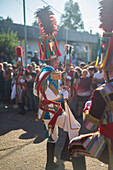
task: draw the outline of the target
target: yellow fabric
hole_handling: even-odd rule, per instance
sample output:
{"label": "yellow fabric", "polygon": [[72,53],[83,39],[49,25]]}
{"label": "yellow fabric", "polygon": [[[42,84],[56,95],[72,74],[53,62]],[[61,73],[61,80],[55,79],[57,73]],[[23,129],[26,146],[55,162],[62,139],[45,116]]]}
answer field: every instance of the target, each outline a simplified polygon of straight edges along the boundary
{"label": "yellow fabric", "polygon": [[52,72],[50,75],[51,75],[51,79],[56,80],[61,80],[61,73]]}
{"label": "yellow fabric", "polygon": [[87,120],[93,123],[98,126],[99,124],[99,119],[98,119],[94,117],[89,114],[89,111],[87,111],[83,113],[86,120]]}

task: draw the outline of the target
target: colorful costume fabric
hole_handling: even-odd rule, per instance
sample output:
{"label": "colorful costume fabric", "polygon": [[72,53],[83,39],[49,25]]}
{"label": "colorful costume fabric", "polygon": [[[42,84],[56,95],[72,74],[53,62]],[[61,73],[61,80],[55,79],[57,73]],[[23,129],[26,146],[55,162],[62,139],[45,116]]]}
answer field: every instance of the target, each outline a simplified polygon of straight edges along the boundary
{"label": "colorful costume fabric", "polygon": [[87,129],[94,130],[98,128],[98,130],[94,133],[87,134],[85,135],[81,135],[71,140],[69,144],[69,150],[72,156],[77,157],[81,155],[84,155],[94,157],[105,163],[110,164],[111,167],[113,167],[113,80],[109,81],[111,82],[105,84],[101,86],[95,90],[90,102],[87,102],[86,106],[83,111],[83,115],[84,123]]}
{"label": "colorful costume fabric", "polygon": [[48,138],[49,142],[55,143],[58,139],[58,127],[62,128],[64,131],[68,132],[68,133],[70,140],[75,136],[78,136],[78,133],[80,128],[80,124],[77,122],[72,114],[70,109],[65,100],[65,107],[67,111],[66,113],[63,109],[62,110],[61,104],[66,96],[68,96],[66,91],[63,96],[63,94],[60,90],[59,81],[61,78],[61,77],[60,73],[56,72],[55,72],[54,68],[50,66],[45,66],[41,71],[39,75],[38,75],[34,84],[34,95],[39,96],[39,109],[37,115],[37,119],[39,120],[43,119],[47,130],[48,130]]}
{"label": "colorful costume fabric", "polygon": [[24,68],[22,71],[18,73],[16,81],[18,81],[16,83],[16,87],[17,93],[16,91],[17,95],[17,98],[19,103],[23,103],[25,92],[27,95],[28,90],[27,85],[25,79],[28,78],[28,75],[26,75],[26,71]]}

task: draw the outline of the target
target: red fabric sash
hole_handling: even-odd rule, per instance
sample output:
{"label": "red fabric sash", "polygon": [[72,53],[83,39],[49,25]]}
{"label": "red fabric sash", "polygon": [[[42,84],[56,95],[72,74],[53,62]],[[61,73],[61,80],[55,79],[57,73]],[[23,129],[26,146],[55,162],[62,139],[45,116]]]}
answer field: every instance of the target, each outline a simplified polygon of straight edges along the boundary
{"label": "red fabric sash", "polygon": [[27,85],[19,83],[16,84],[22,87],[23,85],[26,89],[26,93],[28,93],[28,89]]}
{"label": "red fabric sash", "polygon": [[[40,73],[37,77],[37,93],[39,96],[39,92],[40,90],[44,98],[45,99],[41,101],[39,107],[41,110],[52,113],[53,114],[54,114],[53,118],[51,119],[48,125],[49,126],[47,127],[52,129],[52,133],[53,132],[56,121],[59,115],[63,110],[60,103],[52,101],[53,100],[48,100],[45,94],[45,92],[42,93],[41,85],[44,80],[51,72],[52,71],[49,71],[46,73],[45,74],[39,82],[39,77]],[[53,104],[58,106],[58,110],[56,111],[49,109],[48,105],[50,104]]]}
{"label": "red fabric sash", "polygon": [[109,123],[111,124],[104,125],[100,125],[98,130],[100,130],[98,131],[106,137],[112,140],[113,140],[113,123]]}
{"label": "red fabric sash", "polygon": [[[55,125],[57,119],[60,114],[63,110],[60,104],[61,103],[54,102],[50,100],[46,100],[48,99],[44,100],[43,100],[39,106],[41,110],[52,113],[53,114],[54,114],[53,118],[51,119],[48,125],[49,126],[47,127],[52,129],[52,133],[53,132]],[[59,106],[57,111],[52,110],[51,111],[47,105],[50,105],[48,104],[53,104]],[[46,105],[48,107],[45,108]]]}
{"label": "red fabric sash", "polygon": [[39,77],[41,73],[37,76],[37,95],[39,95],[39,91],[42,83],[47,76],[52,72],[50,71],[49,71],[46,73],[45,74],[39,82]]}
{"label": "red fabric sash", "polygon": [[22,73],[23,72],[20,72],[17,77],[17,81],[18,79]]}
{"label": "red fabric sash", "polygon": [[63,110],[61,106],[60,107],[53,117],[50,121],[48,125],[48,128],[52,128],[52,132],[54,129],[54,127],[58,117],[60,114],[60,112],[61,114]]}
{"label": "red fabric sash", "polygon": [[[19,83],[16,84],[22,87],[23,85],[26,89],[26,93],[28,93],[28,89],[27,85]],[[24,71],[22,71],[18,74],[17,78],[16,82],[17,81],[23,72]],[[16,90],[17,90],[17,89],[16,88]]]}

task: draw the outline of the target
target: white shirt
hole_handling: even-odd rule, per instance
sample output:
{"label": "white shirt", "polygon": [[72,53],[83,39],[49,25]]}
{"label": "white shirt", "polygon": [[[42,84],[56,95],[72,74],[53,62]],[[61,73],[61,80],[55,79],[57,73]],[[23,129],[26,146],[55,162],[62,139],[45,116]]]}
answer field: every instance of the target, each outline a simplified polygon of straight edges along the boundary
{"label": "white shirt", "polygon": [[[99,71],[95,73],[93,77],[93,78],[98,79],[99,79],[99,80],[104,78],[103,70],[101,73]],[[98,87],[102,84],[97,84],[97,88]]]}

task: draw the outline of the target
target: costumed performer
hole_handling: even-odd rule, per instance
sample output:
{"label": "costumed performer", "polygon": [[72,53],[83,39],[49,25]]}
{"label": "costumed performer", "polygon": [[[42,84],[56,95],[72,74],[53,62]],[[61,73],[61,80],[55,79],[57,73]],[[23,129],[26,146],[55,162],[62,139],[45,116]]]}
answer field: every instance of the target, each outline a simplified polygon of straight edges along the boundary
{"label": "costumed performer", "polygon": [[61,55],[60,51],[59,51],[57,42],[55,36],[57,32],[56,21],[54,17],[53,16],[53,12],[51,11],[49,6],[48,6],[38,10],[36,12],[36,17],[38,17],[39,26],[42,37],[37,40],[39,40],[40,58],[41,60],[45,60],[47,66],[43,68],[37,77],[35,82],[34,83],[34,95],[39,96],[39,102],[37,116],[38,121],[43,119],[45,125],[48,133],[47,135],[48,139],[47,144],[47,158],[46,169],[49,170],[57,168],[59,166],[54,162],[54,158],[55,144],[58,139],[58,127],[62,128],[64,131],[68,132],[69,137],[70,141],[74,136],[78,136],[80,125],[74,118],[66,102],[65,103],[66,107],[68,111],[66,112],[62,109],[61,104],[62,103],[64,98],[68,98],[68,93],[66,90],[64,93],[64,97],[62,92],[60,92],[60,89],[59,82],[61,78],[61,73],[55,71],[58,67],[58,59]]}
{"label": "costumed performer", "polygon": [[68,101],[69,106],[72,112],[75,113],[76,99],[76,82],[77,84],[79,80],[78,77],[79,79],[78,72],[75,70],[74,70],[72,62],[72,56],[73,46],[69,44],[66,44],[64,47],[65,54],[64,57],[64,62],[65,70],[62,75],[62,85],[68,86],[71,90],[71,96]]}
{"label": "costumed performer", "polygon": [[102,23],[101,22],[100,28],[104,29],[102,44],[101,43],[100,59],[100,63],[99,67],[103,69],[104,73],[105,84],[104,84],[99,87],[94,91],[90,102],[87,102],[85,107],[83,111],[83,117],[84,123],[87,129],[93,130],[98,128],[98,130],[94,133],[87,134],[76,137],[70,141],[69,146],[69,150],[71,154],[73,157],[72,161],[73,165],[73,169],[76,170],[82,169],[82,170],[86,169],[85,164],[85,160],[83,165],[80,160],[80,156],[88,156],[96,158],[101,161],[109,165],[107,169],[113,169],[113,24],[112,20],[113,16],[113,1],[111,0],[101,0],[100,3],[100,19]]}
{"label": "costumed performer", "polygon": [[27,86],[27,82],[26,79],[31,79],[32,77],[28,74],[28,70],[24,68],[23,57],[23,51],[21,46],[19,46],[15,48],[17,55],[17,66],[18,68],[16,78],[16,94],[17,102],[20,108],[20,111],[17,113],[23,115],[25,114],[25,107],[24,107],[26,102],[25,100],[25,96],[27,96],[28,90]]}

